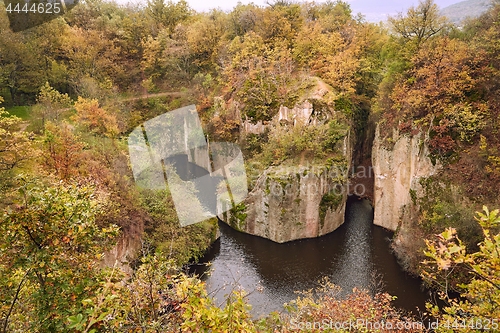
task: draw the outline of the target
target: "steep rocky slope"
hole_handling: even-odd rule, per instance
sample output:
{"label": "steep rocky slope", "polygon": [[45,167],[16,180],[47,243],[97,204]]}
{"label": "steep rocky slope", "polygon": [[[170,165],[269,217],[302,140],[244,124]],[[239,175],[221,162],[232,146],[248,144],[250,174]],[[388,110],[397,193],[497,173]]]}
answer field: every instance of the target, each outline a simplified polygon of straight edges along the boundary
{"label": "steep rocky slope", "polygon": [[374,174],[374,224],[381,226],[392,231],[396,231],[404,219],[405,210],[421,195],[422,187],[419,181],[423,178],[429,177],[437,173],[441,166],[438,164],[434,165],[428,156],[429,152],[426,141],[426,134],[422,133],[413,136],[402,135],[395,129],[391,138],[382,138],[378,127],[377,128],[375,136],[372,154],[372,159]]}

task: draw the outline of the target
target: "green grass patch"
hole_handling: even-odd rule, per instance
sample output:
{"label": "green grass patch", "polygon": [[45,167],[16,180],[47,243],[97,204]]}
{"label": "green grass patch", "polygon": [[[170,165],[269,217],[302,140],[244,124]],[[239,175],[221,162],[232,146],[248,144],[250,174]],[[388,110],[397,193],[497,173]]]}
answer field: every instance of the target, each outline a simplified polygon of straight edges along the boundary
{"label": "green grass patch", "polygon": [[27,120],[29,117],[30,112],[31,108],[30,106],[14,106],[12,107],[6,107],[5,110],[12,116],[16,116],[24,120]]}

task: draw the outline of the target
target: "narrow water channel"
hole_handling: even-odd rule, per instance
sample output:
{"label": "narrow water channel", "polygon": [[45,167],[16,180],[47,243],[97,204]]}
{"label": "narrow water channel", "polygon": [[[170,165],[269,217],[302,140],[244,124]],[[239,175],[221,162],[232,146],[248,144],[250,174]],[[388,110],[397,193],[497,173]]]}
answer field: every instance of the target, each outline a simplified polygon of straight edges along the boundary
{"label": "narrow water channel", "polygon": [[[321,238],[301,240],[283,244],[278,244],[262,238],[238,232],[224,224],[220,223],[221,237],[198,265],[193,266],[193,272],[200,275],[206,281],[207,289],[218,304],[223,304],[226,296],[234,288],[242,287],[250,294],[247,299],[252,306],[252,313],[256,318],[283,309],[283,304],[297,297],[295,291],[306,290],[316,287],[320,279],[328,277],[346,293],[357,287],[373,291],[382,289],[397,298],[393,305],[418,314],[417,307],[421,310],[425,309],[424,305],[429,296],[427,291],[422,290],[420,280],[410,276],[402,271],[390,249],[389,244],[392,233],[373,225],[373,210],[368,201],[352,198],[348,201],[345,223],[334,232]],[[211,261],[211,267],[205,266]]]}

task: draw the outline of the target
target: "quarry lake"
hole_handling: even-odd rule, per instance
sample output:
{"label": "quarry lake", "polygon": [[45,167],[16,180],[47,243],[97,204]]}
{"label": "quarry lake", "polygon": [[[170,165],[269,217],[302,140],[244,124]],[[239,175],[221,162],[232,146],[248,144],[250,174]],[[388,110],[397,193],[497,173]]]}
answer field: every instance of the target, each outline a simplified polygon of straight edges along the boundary
{"label": "quarry lake", "polygon": [[[377,290],[386,292],[397,297],[393,304],[397,307],[417,314],[425,309],[425,303],[430,297],[429,291],[422,289],[420,280],[405,273],[399,266],[395,257],[391,252],[389,243],[392,233],[373,225],[373,209],[368,201],[350,198],[347,203],[345,223],[333,233],[319,238],[302,240],[280,244],[258,237],[238,232],[220,222],[221,237],[212,247],[199,264],[192,266],[192,272],[200,275],[206,283],[208,292],[215,300],[217,305],[223,305],[226,297],[233,289],[241,287],[248,293],[247,300],[252,306],[252,313],[256,318],[274,311],[283,311],[283,304],[297,298],[297,291],[307,290],[319,286],[319,281],[325,277],[342,288],[344,294],[351,292],[353,288],[366,289],[372,292]],[[210,267],[205,264],[211,262]]]}

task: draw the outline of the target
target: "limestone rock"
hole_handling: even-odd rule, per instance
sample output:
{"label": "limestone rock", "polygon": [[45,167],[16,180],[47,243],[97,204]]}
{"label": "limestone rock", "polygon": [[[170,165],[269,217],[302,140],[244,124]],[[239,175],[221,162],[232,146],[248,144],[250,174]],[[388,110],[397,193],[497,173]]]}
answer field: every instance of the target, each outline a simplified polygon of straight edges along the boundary
{"label": "limestone rock", "polygon": [[254,188],[243,203],[238,206],[235,210],[226,212],[222,219],[235,229],[282,243],[298,239],[318,237],[330,233],[339,227],[344,221],[345,206],[347,195],[343,187],[344,180],[337,170],[324,166],[298,166],[290,168],[272,167],[266,170],[258,180]]}
{"label": "limestone rock", "polygon": [[412,196],[418,197],[422,190],[419,180],[428,177],[437,173],[441,167],[439,163],[434,166],[429,156],[429,150],[425,141],[425,133],[420,133],[414,136],[402,135],[395,130],[391,139],[393,143],[392,149],[387,147],[384,143],[384,139],[380,137],[380,130],[377,125],[372,153],[372,160],[374,175],[374,223],[387,229],[394,231],[399,227],[406,209],[412,204]]}

